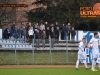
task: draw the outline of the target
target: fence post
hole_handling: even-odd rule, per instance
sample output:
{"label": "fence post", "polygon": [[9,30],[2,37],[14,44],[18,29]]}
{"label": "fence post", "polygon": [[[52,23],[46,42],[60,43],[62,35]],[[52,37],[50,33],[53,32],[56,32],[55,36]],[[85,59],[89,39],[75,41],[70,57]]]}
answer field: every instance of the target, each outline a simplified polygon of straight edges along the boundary
{"label": "fence post", "polygon": [[15,65],[16,63],[16,52],[17,54],[16,49],[16,40],[18,39],[15,39],[15,50],[14,61]]}
{"label": "fence post", "polygon": [[34,43],[35,35],[33,39],[33,44],[32,55],[32,63],[34,63]]}
{"label": "fence post", "polygon": [[50,38],[50,63],[52,63],[52,57],[51,46],[51,36]]}
{"label": "fence post", "polygon": [[[68,35],[66,38],[66,63],[68,63]],[[67,36],[67,33],[66,34]]]}

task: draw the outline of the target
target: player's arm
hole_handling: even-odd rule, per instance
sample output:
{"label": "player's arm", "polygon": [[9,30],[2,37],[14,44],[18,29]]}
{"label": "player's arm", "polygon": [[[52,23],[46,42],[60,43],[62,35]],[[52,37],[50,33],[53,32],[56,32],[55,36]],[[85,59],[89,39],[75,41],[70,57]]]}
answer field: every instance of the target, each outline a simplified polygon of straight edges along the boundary
{"label": "player's arm", "polygon": [[87,46],[89,48],[91,47],[89,46],[93,43],[89,42]]}
{"label": "player's arm", "polygon": [[93,41],[93,39],[91,39],[87,46],[89,48],[91,48],[91,45]]}

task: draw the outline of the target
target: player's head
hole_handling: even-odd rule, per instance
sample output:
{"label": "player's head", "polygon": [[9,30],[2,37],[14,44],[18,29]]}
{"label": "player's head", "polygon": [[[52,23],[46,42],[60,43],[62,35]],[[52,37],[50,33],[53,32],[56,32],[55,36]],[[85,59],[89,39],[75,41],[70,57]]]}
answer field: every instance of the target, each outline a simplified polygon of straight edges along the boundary
{"label": "player's head", "polygon": [[85,43],[86,41],[86,39],[84,38],[82,38],[82,42]]}
{"label": "player's head", "polygon": [[98,32],[95,32],[94,35],[95,38],[98,38],[99,34],[98,36]]}

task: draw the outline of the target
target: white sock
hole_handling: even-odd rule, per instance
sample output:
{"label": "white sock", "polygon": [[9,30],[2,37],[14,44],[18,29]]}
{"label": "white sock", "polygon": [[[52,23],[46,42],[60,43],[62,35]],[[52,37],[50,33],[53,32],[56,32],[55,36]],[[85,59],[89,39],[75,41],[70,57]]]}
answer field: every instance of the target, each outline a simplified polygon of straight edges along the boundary
{"label": "white sock", "polygon": [[94,69],[96,64],[96,61],[94,59],[92,62],[92,69]]}
{"label": "white sock", "polygon": [[79,62],[79,60],[77,60],[76,64],[76,68],[78,68]]}
{"label": "white sock", "polygon": [[87,67],[87,65],[86,60],[83,60],[83,62],[86,69]]}

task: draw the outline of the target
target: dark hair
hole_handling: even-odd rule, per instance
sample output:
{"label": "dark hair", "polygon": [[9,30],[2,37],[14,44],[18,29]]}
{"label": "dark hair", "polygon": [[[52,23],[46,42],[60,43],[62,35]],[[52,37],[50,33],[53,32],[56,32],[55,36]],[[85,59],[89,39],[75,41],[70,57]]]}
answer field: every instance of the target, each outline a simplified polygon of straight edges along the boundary
{"label": "dark hair", "polygon": [[82,40],[85,40],[85,38],[82,38]]}
{"label": "dark hair", "polygon": [[96,32],[95,31],[94,36],[98,34],[98,32]]}

